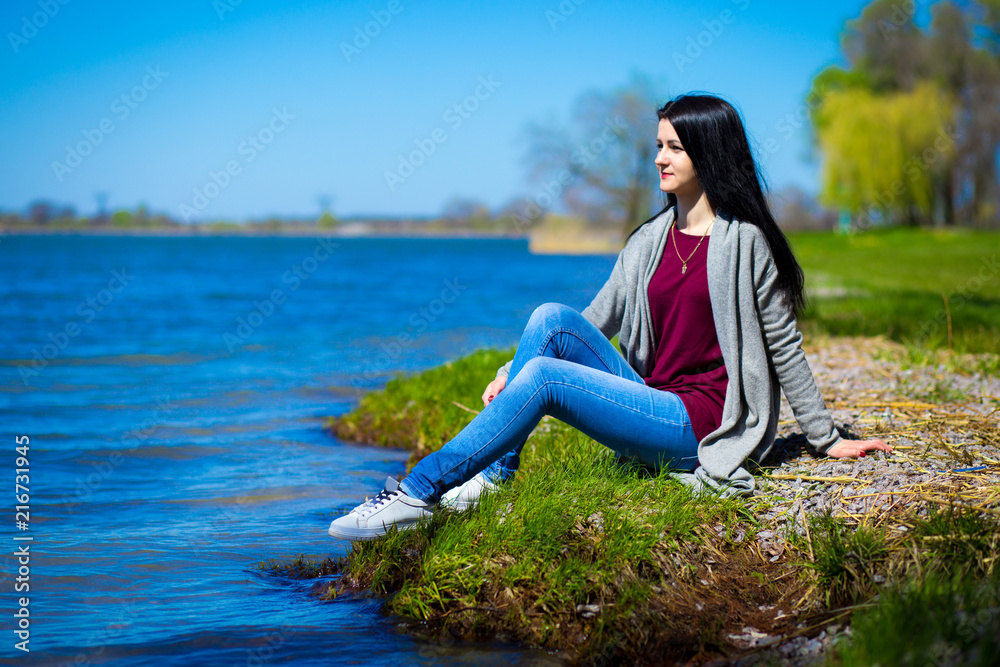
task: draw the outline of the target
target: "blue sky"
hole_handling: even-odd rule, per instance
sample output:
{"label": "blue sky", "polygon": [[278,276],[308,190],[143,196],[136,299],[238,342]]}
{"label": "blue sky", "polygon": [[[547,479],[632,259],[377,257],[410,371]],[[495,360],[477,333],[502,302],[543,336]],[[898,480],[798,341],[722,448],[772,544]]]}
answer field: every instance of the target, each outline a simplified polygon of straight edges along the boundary
{"label": "blue sky", "polygon": [[[810,160],[807,128],[790,131],[786,117],[799,113],[812,76],[828,64],[841,62],[839,35],[846,20],[858,16],[866,2],[853,0],[804,6],[800,1],[710,0],[698,3],[547,0],[489,4],[419,0],[290,3],[253,0],[207,0],[155,3],[40,0],[6,2],[0,12],[4,41],[0,49],[0,140],[4,157],[0,166],[0,210],[20,210],[39,197],[74,205],[84,215],[96,210],[95,193],[107,192],[109,209],[132,208],[142,203],[178,218],[249,220],[275,215],[315,215],[320,195],[330,196],[336,215],[434,215],[453,197],[478,199],[495,208],[527,192],[521,138],[527,122],[568,119],[575,99],[586,90],[619,88],[636,72],[660,82],[666,96],[699,89],[720,94],[738,103],[759,146],[773,140],[761,158],[773,189],[793,184],[815,192],[819,165]],[[384,173],[398,169],[399,157],[430,141],[435,149],[413,173],[390,189]],[[675,60],[701,32],[702,53],[680,67]],[[460,117],[447,109],[479,93],[473,110]],[[368,24],[369,42],[355,38]]]}

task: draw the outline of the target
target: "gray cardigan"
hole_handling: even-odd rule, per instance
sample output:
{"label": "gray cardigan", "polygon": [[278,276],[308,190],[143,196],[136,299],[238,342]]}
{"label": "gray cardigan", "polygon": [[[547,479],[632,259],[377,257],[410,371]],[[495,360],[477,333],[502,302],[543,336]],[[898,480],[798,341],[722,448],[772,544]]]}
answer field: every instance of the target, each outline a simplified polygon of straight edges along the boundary
{"label": "gray cardigan", "polygon": [[[801,347],[801,338],[792,309],[784,304],[777,287],[777,269],[763,233],[755,226],[718,214],[708,241],[708,276],[710,300],[717,333],[729,379],[720,427],[701,440],[698,449],[699,466],[694,473],[681,475],[682,480],[698,488],[714,489],[725,495],[749,495],[754,490],[754,478],[743,465],[746,460],[761,461],[773,445],[779,417],[780,400],[779,387],[783,389],[797,421],[810,443],[822,454],[840,439]],[[647,290],[664,250],[676,208],[672,207],[635,231],[619,254],[611,276],[582,314],[609,339],[618,333],[620,350],[631,367],[642,377],[647,377],[654,361],[656,345]],[[497,378],[508,375],[512,361],[499,368]]]}

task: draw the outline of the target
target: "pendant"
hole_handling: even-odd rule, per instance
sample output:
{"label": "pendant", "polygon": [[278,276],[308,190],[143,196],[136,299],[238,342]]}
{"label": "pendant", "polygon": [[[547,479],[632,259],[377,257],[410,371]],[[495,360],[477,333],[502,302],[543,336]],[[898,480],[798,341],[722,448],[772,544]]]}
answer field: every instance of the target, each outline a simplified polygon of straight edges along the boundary
{"label": "pendant", "polygon": [[682,266],[682,274],[685,274],[687,269],[686,263],[683,263]]}

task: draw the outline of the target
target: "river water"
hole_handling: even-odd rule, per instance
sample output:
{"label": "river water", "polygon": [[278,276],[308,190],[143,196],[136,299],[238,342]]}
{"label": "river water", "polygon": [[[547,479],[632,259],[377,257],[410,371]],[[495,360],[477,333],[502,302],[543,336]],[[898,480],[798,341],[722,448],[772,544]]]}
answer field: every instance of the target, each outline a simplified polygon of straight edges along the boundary
{"label": "river water", "polygon": [[[553,664],[545,653],[502,644],[435,645],[404,635],[375,598],[319,602],[307,593],[312,585],[257,571],[260,561],[343,555],[349,545],[326,535],[328,522],[382,487],[385,476],[402,474],[406,452],[343,443],[322,430],[325,417],[348,411],[364,392],[380,386],[395,373],[425,369],[485,346],[514,346],[532,309],[548,300],[584,308],[610,273],[614,256],[533,256],[523,240],[193,237],[11,236],[0,238],[0,419],[3,441],[0,464],[13,487],[18,436],[28,436],[30,519],[20,531],[15,522],[14,488],[6,494],[0,563],[0,659],[11,664],[266,665]],[[30,655],[16,649],[15,614],[28,596]],[[17,548],[30,549],[29,575],[20,575]]]}

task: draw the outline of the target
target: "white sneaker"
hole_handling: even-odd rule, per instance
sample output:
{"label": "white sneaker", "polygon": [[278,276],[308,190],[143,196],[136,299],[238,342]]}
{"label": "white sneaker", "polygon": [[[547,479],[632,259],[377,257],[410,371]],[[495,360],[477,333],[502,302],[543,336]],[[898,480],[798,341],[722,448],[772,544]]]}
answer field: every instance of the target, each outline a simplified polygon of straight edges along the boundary
{"label": "white sneaker", "polygon": [[329,534],[334,537],[355,540],[371,540],[385,535],[393,525],[402,530],[414,528],[419,520],[432,517],[435,504],[427,503],[407,495],[400,490],[397,480],[389,476],[386,482],[385,487],[377,496],[356,507],[348,514],[333,521],[329,528]]}
{"label": "white sneaker", "polygon": [[464,511],[477,505],[480,497],[483,493],[490,493],[498,490],[499,486],[488,479],[481,472],[463,484],[448,490],[440,497],[440,505],[458,511]]}

